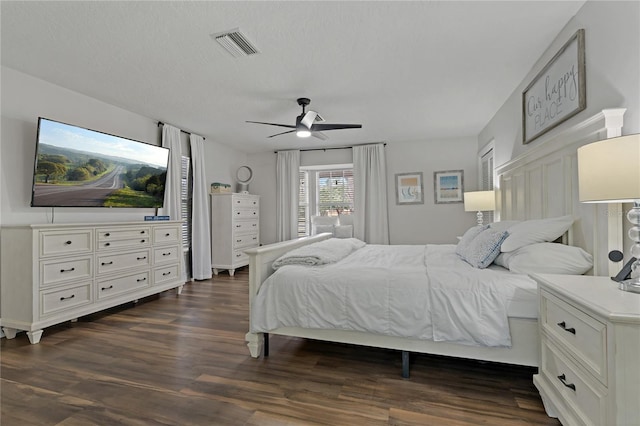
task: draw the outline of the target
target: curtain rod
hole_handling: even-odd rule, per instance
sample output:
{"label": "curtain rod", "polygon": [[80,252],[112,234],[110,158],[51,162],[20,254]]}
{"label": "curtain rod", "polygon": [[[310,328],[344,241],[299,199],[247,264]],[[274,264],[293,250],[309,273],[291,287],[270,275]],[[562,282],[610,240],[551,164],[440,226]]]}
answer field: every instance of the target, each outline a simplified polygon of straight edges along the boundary
{"label": "curtain rod", "polygon": [[[373,144],[362,144],[350,146],[337,147],[319,148],[301,149],[299,150],[300,152],[317,151],[338,150],[343,149],[351,149],[355,146],[374,145],[376,145],[376,143],[371,143]],[[278,153],[280,151],[274,151],[274,153]],[[386,143],[381,143],[385,146],[386,146]]]}
{"label": "curtain rod", "polygon": [[[180,129],[180,132],[183,133],[188,134],[186,135],[191,135],[191,132],[190,132]],[[158,126],[162,126],[166,123],[160,122],[158,122],[157,126],[160,127]],[[205,136],[204,138],[203,136],[203,140],[206,140]]]}

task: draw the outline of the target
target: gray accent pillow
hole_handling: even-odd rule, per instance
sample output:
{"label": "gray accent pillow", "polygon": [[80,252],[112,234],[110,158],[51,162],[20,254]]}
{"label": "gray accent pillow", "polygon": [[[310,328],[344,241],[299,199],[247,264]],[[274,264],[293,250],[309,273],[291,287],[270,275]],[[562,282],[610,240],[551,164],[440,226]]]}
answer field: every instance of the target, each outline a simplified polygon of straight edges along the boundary
{"label": "gray accent pillow", "polygon": [[501,245],[508,235],[508,231],[494,231],[490,229],[486,229],[474,238],[462,251],[461,258],[474,267],[483,269],[490,265],[499,254]]}
{"label": "gray accent pillow", "polygon": [[458,243],[456,247],[456,253],[461,257],[464,250],[474,238],[475,238],[483,231],[488,228],[488,225],[480,226],[479,224],[468,229],[463,235]]}

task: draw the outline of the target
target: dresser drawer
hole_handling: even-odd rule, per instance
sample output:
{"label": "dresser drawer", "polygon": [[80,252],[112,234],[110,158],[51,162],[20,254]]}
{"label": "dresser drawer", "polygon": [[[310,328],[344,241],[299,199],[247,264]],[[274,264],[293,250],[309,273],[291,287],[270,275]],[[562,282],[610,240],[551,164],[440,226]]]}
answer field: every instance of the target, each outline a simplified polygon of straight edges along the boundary
{"label": "dresser drawer", "polygon": [[233,245],[235,249],[242,248],[253,247],[258,246],[259,242],[258,235],[256,232],[251,234],[239,235],[235,235],[233,238]]}
{"label": "dresser drawer", "polygon": [[166,228],[155,228],[153,232],[154,244],[174,243],[180,243],[180,229],[176,227],[168,227]]}
{"label": "dresser drawer", "polygon": [[241,208],[247,208],[251,207],[256,209],[256,211],[259,207],[259,200],[252,197],[253,198],[246,198],[239,196],[233,198],[233,204],[234,208],[240,207]]}
{"label": "dresser drawer", "polygon": [[91,279],[92,275],[92,257],[79,257],[70,259],[67,258],[63,259],[48,260],[40,262],[40,277],[39,284],[41,288],[47,287],[64,283],[72,280],[87,279]]}
{"label": "dresser drawer", "polygon": [[179,277],[179,264],[154,269],[154,284],[157,285],[163,284],[163,283],[177,280]]}
{"label": "dresser drawer", "polygon": [[142,236],[128,239],[120,239],[106,240],[98,241],[98,250],[124,249],[131,248],[142,247],[146,247],[150,246],[150,237],[148,233]]}
{"label": "dresser drawer", "polygon": [[150,236],[150,228],[142,226],[141,227],[119,228],[101,228],[97,229],[97,236],[98,242],[112,241],[117,240],[134,240],[138,238],[138,237],[147,239],[148,240]]}
{"label": "dresser drawer", "polygon": [[542,349],[541,369],[543,373],[562,398],[562,404],[569,408],[587,425],[601,426],[606,424],[606,389],[600,383],[595,383],[575,365],[573,361],[563,355],[549,339],[542,338]]}
{"label": "dresser drawer", "polygon": [[234,209],[233,212],[233,218],[238,219],[247,219],[258,218],[258,210],[256,209]]}
{"label": "dresser drawer", "polygon": [[244,253],[244,249],[238,249],[233,251],[233,257],[232,262],[235,264],[239,262],[248,262],[249,258],[249,256],[248,255]]}
{"label": "dresser drawer", "polygon": [[259,228],[259,223],[258,219],[252,219],[250,220],[239,220],[235,221],[233,225],[234,229],[234,234],[252,232],[257,232]]}
{"label": "dresser drawer", "polygon": [[177,246],[170,246],[168,247],[163,247],[154,249],[153,254],[153,264],[156,265],[166,263],[174,263],[178,262],[181,249]]}
{"label": "dresser drawer", "polygon": [[561,346],[569,349],[593,375],[605,385],[607,385],[607,352],[606,347],[607,329],[606,325],[548,292],[542,290],[540,319],[543,330],[550,335],[559,340]]}
{"label": "dresser drawer", "polygon": [[58,313],[67,310],[71,310],[76,307],[92,303],[91,292],[91,282],[86,282],[71,286],[61,289],[57,288],[55,289],[40,291],[40,313],[42,317]]}
{"label": "dresser drawer", "polygon": [[74,230],[52,231],[39,232],[39,249],[41,257],[61,255],[77,254],[88,253],[92,252],[93,246],[92,229],[76,229]]}
{"label": "dresser drawer", "polygon": [[121,294],[142,288],[151,286],[150,278],[148,271],[138,273],[129,275],[113,279],[109,279],[99,280],[97,283],[97,299],[101,300],[116,296]]}
{"label": "dresser drawer", "polygon": [[151,265],[150,253],[148,249],[147,250],[143,250],[118,254],[102,254],[97,256],[97,270],[98,274],[103,274],[112,272],[116,272],[132,268],[141,267],[147,267]]}

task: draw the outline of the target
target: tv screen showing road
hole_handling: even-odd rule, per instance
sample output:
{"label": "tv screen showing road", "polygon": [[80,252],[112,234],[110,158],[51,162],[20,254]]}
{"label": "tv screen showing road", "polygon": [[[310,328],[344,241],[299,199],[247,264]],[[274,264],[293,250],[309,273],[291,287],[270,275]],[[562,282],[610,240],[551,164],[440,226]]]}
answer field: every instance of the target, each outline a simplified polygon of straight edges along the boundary
{"label": "tv screen showing road", "polygon": [[45,119],[40,117],[39,121],[31,206],[39,207],[162,207],[164,195],[169,149]]}

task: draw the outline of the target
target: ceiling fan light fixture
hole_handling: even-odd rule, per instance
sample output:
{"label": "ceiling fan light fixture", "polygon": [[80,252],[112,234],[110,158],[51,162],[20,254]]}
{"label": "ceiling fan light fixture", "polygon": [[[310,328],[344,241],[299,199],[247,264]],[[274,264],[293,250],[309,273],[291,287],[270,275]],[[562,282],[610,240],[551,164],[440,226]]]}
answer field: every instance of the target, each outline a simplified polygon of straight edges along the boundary
{"label": "ceiling fan light fixture", "polygon": [[296,133],[297,136],[301,138],[306,138],[311,136],[311,132],[308,130],[298,130]]}

